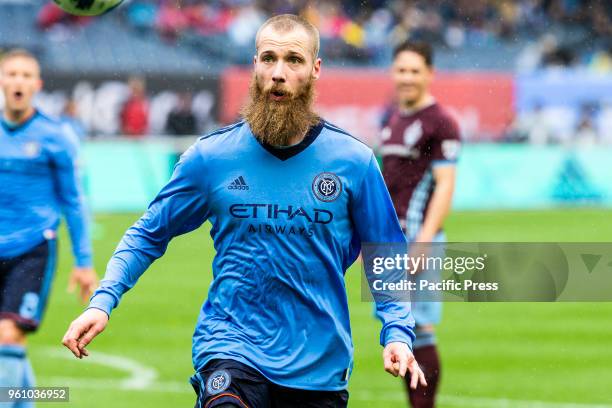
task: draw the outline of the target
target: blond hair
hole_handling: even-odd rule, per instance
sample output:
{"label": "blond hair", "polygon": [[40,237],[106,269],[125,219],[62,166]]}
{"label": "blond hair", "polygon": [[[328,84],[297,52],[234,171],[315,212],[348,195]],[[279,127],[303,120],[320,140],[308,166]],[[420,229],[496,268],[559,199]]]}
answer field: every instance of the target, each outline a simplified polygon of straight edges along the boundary
{"label": "blond hair", "polygon": [[292,14],[283,14],[269,18],[258,30],[256,36],[256,47],[258,47],[260,34],[266,27],[271,26],[276,31],[284,33],[291,31],[299,27],[303,28],[313,42],[312,51],[313,60],[317,58],[320,47],[320,38],[318,29],[312,24],[302,17]]}
{"label": "blond hair", "polygon": [[20,48],[16,48],[10,50],[4,54],[0,55],[0,69],[6,61],[16,58],[20,58],[29,59],[35,62],[40,72],[40,65],[38,59],[34,55],[34,54],[29,51],[25,49]]}

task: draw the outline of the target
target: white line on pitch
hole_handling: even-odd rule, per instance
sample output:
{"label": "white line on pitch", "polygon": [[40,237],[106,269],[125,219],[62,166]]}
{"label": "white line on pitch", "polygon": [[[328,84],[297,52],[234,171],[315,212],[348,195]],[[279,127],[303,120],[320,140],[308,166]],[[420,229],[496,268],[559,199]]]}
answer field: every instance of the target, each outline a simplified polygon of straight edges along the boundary
{"label": "white line on pitch", "polygon": [[146,388],[136,387],[131,386],[124,381],[120,380],[103,378],[93,378],[89,379],[70,377],[57,377],[44,377],[40,379],[39,384],[46,386],[56,386],[73,387],[77,389],[93,389],[114,390],[137,391],[172,393],[189,393],[193,394],[193,390],[187,380],[182,382],[176,381],[158,381],[150,383]]}
{"label": "white line on pitch", "polygon": [[[130,376],[120,381],[120,388],[133,389],[149,389],[157,378],[157,372],[154,368],[148,367],[132,359],[116,355],[108,354],[97,351],[87,358],[82,360],[82,364],[93,364],[105,366],[125,372]],[[53,357],[72,360],[73,356],[64,349],[56,348],[48,348],[45,354]]]}
{"label": "white line on pitch", "polygon": [[[65,386],[84,389],[127,390],[136,391],[179,393],[191,393],[192,391],[187,381],[156,381],[157,373],[155,369],[144,365],[132,359],[96,351],[96,353],[81,362],[85,364],[93,364],[102,365],[128,373],[130,377],[120,380],[115,379],[93,378],[89,379],[70,377],[44,377],[40,379],[40,383],[46,386]],[[437,400],[442,404],[461,407],[486,408],[612,408],[612,404],[597,404],[568,402],[564,403],[533,400],[518,400],[502,398],[472,397],[466,397],[447,395],[440,395]],[[354,390],[350,392],[350,399],[359,401],[382,402],[406,402],[404,391],[386,389],[378,392],[374,392],[366,390]],[[65,359],[72,359],[71,355],[62,349],[56,348],[48,348],[45,354],[53,357]]]}

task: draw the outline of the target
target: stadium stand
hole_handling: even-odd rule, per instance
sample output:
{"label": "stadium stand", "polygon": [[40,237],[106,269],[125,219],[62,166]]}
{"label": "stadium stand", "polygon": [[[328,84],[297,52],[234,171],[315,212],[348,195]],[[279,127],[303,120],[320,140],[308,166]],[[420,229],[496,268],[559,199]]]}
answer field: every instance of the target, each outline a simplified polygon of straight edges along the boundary
{"label": "stadium stand", "polygon": [[[214,85],[229,67],[251,64],[253,38],[259,25],[271,14],[284,12],[301,13],[318,26],[321,34],[321,54],[327,67],[343,69],[377,68],[382,71],[390,64],[392,45],[407,38],[427,40],[435,45],[435,68],[443,73],[455,73],[467,83],[496,88],[487,95],[475,94],[474,98],[487,101],[473,104],[461,96],[459,107],[451,101],[445,101],[455,108],[465,140],[529,141],[559,143],[571,140],[576,133],[585,142],[612,139],[605,131],[612,116],[612,101],[608,98],[611,82],[605,74],[612,72],[612,2],[601,0],[399,0],[343,1],[295,0],[291,1],[229,0],[128,0],[114,12],[97,18],[70,17],[48,0],[0,0],[0,50],[21,47],[32,50],[43,63],[47,91],[73,88],[71,96],[41,98],[44,105],[57,114],[63,111],[63,103],[73,97],[102,93],[101,83],[113,80],[125,81],[131,74],[147,77],[151,99],[167,115],[178,100],[178,93],[207,91],[200,98],[203,112],[208,116],[211,94],[215,100],[214,114],[219,121],[218,107],[227,90]],[[95,115],[80,114],[89,134],[112,134],[117,127],[96,122]],[[511,115],[491,113],[491,118],[481,109],[492,103],[513,111]],[[117,110],[126,88],[121,91],[100,109]],[[93,92],[83,92],[84,87],[75,88],[74,79],[92,81]],[[165,117],[148,126],[153,134],[163,132]],[[450,82],[443,80],[445,96],[458,81],[451,77]],[[533,127],[543,122],[550,135],[534,132]],[[94,111],[83,106],[84,96],[77,101],[81,111]],[[212,125],[203,115],[197,122]],[[196,85],[177,87],[177,81]],[[471,87],[461,92],[474,92]]]}
{"label": "stadium stand", "polygon": [[139,70],[200,72],[211,64],[218,68],[231,63],[249,64],[252,38],[259,24],[272,13],[287,12],[301,13],[317,24],[321,31],[322,53],[329,63],[343,66],[388,65],[390,50],[395,43],[408,37],[431,41],[439,47],[437,66],[443,69],[495,70],[534,69],[546,65],[591,65],[599,69],[610,69],[612,3],[601,0],[568,1],[546,0],[410,1],[406,0],[384,1],[279,1],[221,0],[205,2],[193,0],[173,1],[132,0],[110,15],[94,19],[68,17],[51,2],[3,0],[0,4],[0,47],[22,46],[37,51],[49,70],[77,69],[110,72]]}

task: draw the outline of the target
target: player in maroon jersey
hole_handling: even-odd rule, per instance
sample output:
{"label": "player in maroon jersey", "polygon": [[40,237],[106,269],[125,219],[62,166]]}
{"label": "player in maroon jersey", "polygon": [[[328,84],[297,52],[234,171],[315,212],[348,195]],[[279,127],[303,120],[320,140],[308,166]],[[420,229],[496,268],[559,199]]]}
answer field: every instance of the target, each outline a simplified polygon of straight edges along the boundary
{"label": "player in maroon jersey", "polygon": [[[398,216],[410,242],[443,243],[445,239],[442,229],[443,222],[450,209],[455,182],[455,167],[460,147],[460,137],[457,125],[451,117],[436,101],[428,89],[433,78],[432,51],[428,44],[408,41],[398,46],[393,53],[392,76],[396,93],[395,102],[385,116],[379,149],[383,159],[383,174]],[[428,387],[412,390],[407,387],[411,405],[416,408],[434,407],[435,395],[440,374],[440,366],[433,326],[440,321],[441,306],[439,302],[420,302],[413,303],[417,339],[414,343],[414,355],[424,369]],[[422,271],[419,279],[439,279],[440,271]],[[440,245],[432,245],[431,251],[442,249]]]}

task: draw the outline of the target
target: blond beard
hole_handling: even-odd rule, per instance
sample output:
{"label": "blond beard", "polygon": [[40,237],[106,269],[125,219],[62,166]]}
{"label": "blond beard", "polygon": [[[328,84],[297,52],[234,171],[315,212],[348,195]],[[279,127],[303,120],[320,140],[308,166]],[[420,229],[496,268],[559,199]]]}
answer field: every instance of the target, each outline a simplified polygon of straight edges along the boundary
{"label": "blond beard", "polygon": [[[241,113],[249,125],[253,133],[261,142],[274,146],[288,146],[293,138],[305,135],[311,127],[315,126],[320,121],[319,117],[312,109],[315,95],[314,90],[314,80],[310,80],[294,94],[288,94],[285,87],[275,85],[271,89],[264,91],[259,84],[254,74],[249,87],[250,100],[243,108]],[[275,101],[270,98],[271,92],[281,89],[286,92],[286,100],[280,101]]]}

